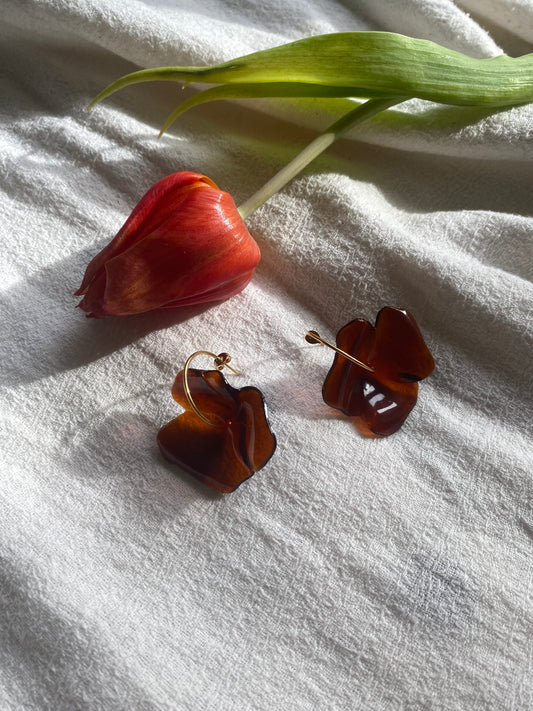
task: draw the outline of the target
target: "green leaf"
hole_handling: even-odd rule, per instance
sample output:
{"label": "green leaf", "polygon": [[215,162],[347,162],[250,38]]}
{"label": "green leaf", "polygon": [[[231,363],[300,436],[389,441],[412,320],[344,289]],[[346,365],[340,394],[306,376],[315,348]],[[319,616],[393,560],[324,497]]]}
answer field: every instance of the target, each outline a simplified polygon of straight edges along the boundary
{"label": "green leaf", "polygon": [[441,46],[433,42],[385,32],[351,32],[315,36],[234,59],[219,65],[204,67],[164,67],[139,71],[121,78],[106,88],[95,98],[90,107],[125,86],[147,80],[197,82],[223,85],[191,99],[169,117],[165,129],[183,111],[205,101],[227,98],[292,97],[298,96],[315,97],[349,96],[356,98],[419,98],[447,104],[492,107],[505,107],[533,101],[533,53],[516,58],[503,55],[487,59],[477,59]]}
{"label": "green leaf", "polygon": [[[181,103],[170,115],[165,122],[160,132],[160,137],[172,125],[179,116],[195,106],[211,101],[227,99],[262,98],[343,98],[351,97],[355,99],[352,87],[333,86],[288,82],[284,83],[220,85],[198,93]],[[381,93],[364,90],[356,98],[382,98]]]}

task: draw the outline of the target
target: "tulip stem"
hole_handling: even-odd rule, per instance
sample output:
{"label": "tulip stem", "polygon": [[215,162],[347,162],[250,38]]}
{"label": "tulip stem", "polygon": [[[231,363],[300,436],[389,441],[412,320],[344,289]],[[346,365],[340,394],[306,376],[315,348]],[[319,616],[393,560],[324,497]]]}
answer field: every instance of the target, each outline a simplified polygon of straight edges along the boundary
{"label": "tulip stem", "polygon": [[388,108],[405,100],[405,96],[393,99],[371,99],[358,106],[335,122],[309,144],[291,161],[285,166],[272,178],[237,209],[244,220],[259,207],[274,195],[299,173],[312,161],[342,135],[355,125]]}

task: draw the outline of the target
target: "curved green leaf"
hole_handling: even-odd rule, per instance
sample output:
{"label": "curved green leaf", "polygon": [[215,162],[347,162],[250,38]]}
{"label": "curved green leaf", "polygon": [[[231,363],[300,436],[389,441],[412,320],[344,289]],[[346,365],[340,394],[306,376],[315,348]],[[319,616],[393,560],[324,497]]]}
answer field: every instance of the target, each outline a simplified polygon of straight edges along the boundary
{"label": "curved green leaf", "polygon": [[197,82],[227,85],[259,85],[256,97],[269,95],[267,85],[292,83],[316,87],[314,96],[320,96],[318,86],[350,88],[350,96],[415,97],[452,105],[510,106],[533,101],[533,53],[516,58],[503,55],[488,59],[472,58],[429,41],[386,32],[350,32],[315,36],[241,57],[211,67],[165,67],[139,71],[121,78],[102,91],[90,105],[95,104],[124,86],[149,80]]}
{"label": "curved green leaf", "polygon": [[181,114],[198,105],[212,101],[228,99],[267,98],[384,98],[381,93],[364,90],[356,97],[354,97],[353,87],[330,86],[322,85],[284,82],[286,83],[221,85],[210,88],[198,93],[181,103],[169,116],[161,129],[159,136],[162,136]]}

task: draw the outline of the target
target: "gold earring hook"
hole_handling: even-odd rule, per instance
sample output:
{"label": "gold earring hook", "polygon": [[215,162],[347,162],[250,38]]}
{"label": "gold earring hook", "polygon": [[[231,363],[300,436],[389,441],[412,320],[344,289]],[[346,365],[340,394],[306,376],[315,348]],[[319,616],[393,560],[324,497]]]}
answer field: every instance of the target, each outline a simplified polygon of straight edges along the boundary
{"label": "gold earring hook", "polygon": [[337,347],[324,339],[316,331],[310,330],[305,336],[305,340],[310,343],[315,344],[325,345],[357,365],[363,368],[369,372],[373,373],[376,371],[373,367],[366,364]]}
{"label": "gold earring hook", "polygon": [[183,385],[186,398],[193,411],[206,423],[212,426],[216,425],[203,415],[194,402],[188,383],[188,373],[190,365],[193,359],[201,355],[210,356],[214,358],[214,365],[216,370],[221,371],[224,367],[228,367],[235,375],[240,375],[239,371],[230,366],[231,356],[225,352],[218,355],[211,352],[201,350],[194,353],[188,358],[185,364],[183,372]]}

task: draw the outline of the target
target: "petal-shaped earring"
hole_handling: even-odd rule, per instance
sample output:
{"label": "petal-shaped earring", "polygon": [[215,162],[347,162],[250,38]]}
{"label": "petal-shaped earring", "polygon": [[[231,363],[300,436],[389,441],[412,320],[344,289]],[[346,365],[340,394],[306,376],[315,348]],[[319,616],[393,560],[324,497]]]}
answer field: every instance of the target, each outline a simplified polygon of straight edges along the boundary
{"label": "petal-shaped earring", "polygon": [[[240,374],[229,365],[230,357],[226,352],[218,355],[207,351],[197,351],[188,358],[182,371],[178,373],[172,388],[172,396],[186,411],[168,423],[159,431],[157,439],[162,455],[168,460],[216,491],[227,493],[234,491],[240,484],[264,466],[274,453],[276,446],[276,439],[270,429],[266,414],[266,408],[261,392],[255,387],[234,388],[229,385],[220,371],[226,366],[235,373]],[[206,371],[189,368],[193,359],[201,355],[213,356],[215,369]]]}
{"label": "petal-shaped earring", "polygon": [[336,351],[335,359],[323,385],[323,399],[327,404],[349,416],[355,417],[355,425],[363,435],[388,436],[400,428],[416,403],[418,392],[418,381],[430,375],[434,368],[434,360],[425,343],[414,317],[406,310],[385,306],[377,315],[375,326],[363,319],[354,320],[343,327],[337,335],[336,346],[323,339],[316,331],[309,331],[305,337],[308,342],[325,345]]}

